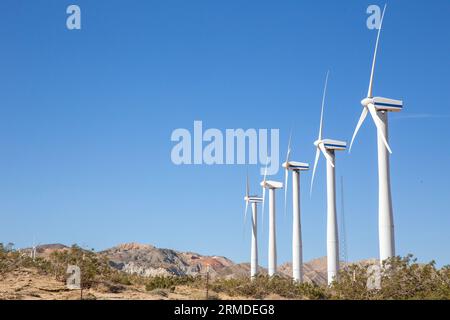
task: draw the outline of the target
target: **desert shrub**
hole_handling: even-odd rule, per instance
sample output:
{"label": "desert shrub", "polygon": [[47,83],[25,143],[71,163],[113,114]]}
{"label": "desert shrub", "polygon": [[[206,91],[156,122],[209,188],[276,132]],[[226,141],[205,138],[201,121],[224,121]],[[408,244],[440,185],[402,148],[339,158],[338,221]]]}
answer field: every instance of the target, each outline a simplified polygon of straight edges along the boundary
{"label": "desert shrub", "polygon": [[343,269],[339,271],[338,281],[334,281],[330,289],[329,289],[331,297],[334,299],[348,299],[355,300],[366,299],[370,299],[372,292],[369,290],[367,290],[367,281],[369,277],[368,265],[352,264]]}
{"label": "desert shrub", "polygon": [[5,247],[3,243],[0,243],[0,273],[2,274],[7,272],[11,270],[12,266],[12,263],[9,254],[9,250]]}
{"label": "desert shrub", "polygon": [[262,299],[270,294],[276,294],[282,297],[292,299],[325,299],[327,296],[325,289],[313,284],[305,283],[300,284],[294,283],[291,279],[280,277],[271,277],[260,275],[252,280],[247,278],[229,279],[218,279],[211,283],[211,289],[216,292],[224,292],[231,296],[244,296],[258,299]]}
{"label": "desert shrub", "polygon": [[81,274],[81,283],[83,288],[88,288],[95,284],[96,281],[106,280],[109,279],[114,272],[109,265],[106,257],[100,256],[93,251],[85,250],[76,245],[74,245],[67,250],[53,251],[50,256],[49,259],[51,266],[51,271],[58,280],[65,281],[66,277],[67,265],[76,265],[80,268]]}
{"label": "desert shrub", "polygon": [[197,281],[197,277],[187,276],[155,276],[147,279],[145,283],[145,287],[147,291],[152,291],[156,289],[169,289],[173,291],[176,286],[183,285],[190,285]]}
{"label": "desert shrub", "polygon": [[383,267],[384,271],[381,278],[382,286],[375,297],[379,299],[450,299],[448,291],[449,278],[445,271],[436,269],[434,261],[424,264],[418,264],[416,259],[411,255],[404,257],[395,257],[383,263]]}
{"label": "desert shrub", "polygon": [[414,299],[450,299],[450,267],[444,267],[440,270],[436,269],[434,260],[426,264],[418,264],[416,259],[411,254],[404,257],[394,257],[383,262],[381,274],[381,286],[379,289],[367,290],[367,280],[369,276],[367,265],[360,265],[354,264],[339,273],[339,281],[333,283],[330,289],[333,298],[342,299]]}
{"label": "desert shrub", "polygon": [[115,283],[123,285],[132,285],[134,282],[133,276],[123,272],[117,271],[113,271],[115,272],[112,272],[109,278],[109,280]]}
{"label": "desert shrub", "polygon": [[[19,268],[31,268],[37,265],[29,255],[19,251],[13,249],[13,244],[11,243],[7,244],[6,246],[0,243],[0,273],[6,273],[15,270]],[[41,263],[43,261],[38,261]]]}

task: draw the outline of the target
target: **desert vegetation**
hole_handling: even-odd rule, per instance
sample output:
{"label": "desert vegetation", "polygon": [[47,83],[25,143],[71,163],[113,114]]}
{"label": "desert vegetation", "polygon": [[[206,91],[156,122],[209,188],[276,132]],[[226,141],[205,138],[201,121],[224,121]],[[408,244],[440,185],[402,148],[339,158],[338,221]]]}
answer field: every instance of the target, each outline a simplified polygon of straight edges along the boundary
{"label": "desert vegetation", "polygon": [[371,274],[369,265],[362,265],[354,264],[349,266],[340,272],[339,281],[334,283],[328,291],[331,293],[331,297],[337,299],[450,299],[450,266],[445,266],[440,269],[436,268],[436,263],[432,261],[426,264],[419,264],[412,254],[405,257],[395,257],[384,262],[380,276],[380,287],[371,290],[367,289],[367,282]]}
{"label": "desert vegetation", "polygon": [[22,268],[35,268],[40,274],[52,276],[58,281],[65,282],[67,277],[66,272],[68,265],[76,265],[80,267],[81,273],[81,284],[83,288],[89,288],[100,283],[109,282],[126,285],[130,285],[140,279],[131,275],[120,272],[110,267],[106,257],[99,255],[92,250],[86,250],[74,245],[66,250],[53,251],[49,256],[44,258],[40,257],[32,258],[29,253],[11,249],[11,246],[6,246],[0,243],[0,276],[12,271]]}
{"label": "desert vegetation", "polygon": [[91,250],[85,250],[76,245],[66,249],[55,251],[45,257],[31,258],[29,253],[18,250],[14,250],[11,244],[6,245],[0,244],[0,281],[7,274],[16,270],[25,269],[34,269],[40,274],[48,276],[61,282],[65,282],[67,265],[71,264],[80,266],[81,272],[81,283],[83,288],[93,288],[101,286],[112,292],[117,292],[129,286],[139,287],[148,292],[173,292],[180,288],[190,289],[205,293],[200,299],[205,298],[207,290],[209,299],[218,299],[224,295],[232,298],[255,299],[275,298],[290,299],[348,299],[359,300],[396,299],[450,299],[450,265],[438,269],[434,261],[422,265],[411,255],[404,257],[396,257],[385,262],[378,278],[379,286],[372,287],[367,285],[374,276],[370,264],[350,264],[341,269],[339,276],[339,281],[335,281],[330,287],[311,283],[295,284],[290,278],[279,276],[271,278],[261,275],[252,280],[245,277],[237,278],[222,278],[210,279],[207,287],[205,276],[162,276],[146,277],[119,271],[111,267],[107,258]]}

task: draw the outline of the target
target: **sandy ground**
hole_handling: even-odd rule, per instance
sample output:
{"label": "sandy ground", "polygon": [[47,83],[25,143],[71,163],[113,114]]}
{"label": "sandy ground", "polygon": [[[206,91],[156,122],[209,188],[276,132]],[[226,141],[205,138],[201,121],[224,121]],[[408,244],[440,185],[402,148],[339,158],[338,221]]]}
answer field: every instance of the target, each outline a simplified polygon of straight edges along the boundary
{"label": "sandy ground", "polygon": [[[67,289],[64,283],[56,280],[51,276],[38,274],[36,270],[30,269],[21,269],[23,270],[11,272],[0,277],[0,299],[4,300],[8,299],[21,300],[73,300],[80,299],[80,290],[71,290]],[[100,284],[96,288],[92,289],[83,290],[83,299],[113,300],[180,300],[191,299],[196,300],[201,299],[205,299],[205,290],[197,289],[185,286],[178,286],[173,292],[163,289],[156,289],[148,293],[143,286],[119,286],[119,292],[111,292],[111,288],[106,285]],[[221,300],[244,299],[244,297],[232,297],[222,294],[211,292],[211,295],[216,297]]]}

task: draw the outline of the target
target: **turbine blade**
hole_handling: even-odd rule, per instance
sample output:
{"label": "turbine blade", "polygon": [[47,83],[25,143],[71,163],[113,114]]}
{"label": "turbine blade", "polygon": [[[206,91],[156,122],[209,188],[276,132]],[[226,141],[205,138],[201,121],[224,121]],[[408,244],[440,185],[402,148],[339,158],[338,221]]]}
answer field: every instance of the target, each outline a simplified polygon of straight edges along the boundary
{"label": "turbine blade", "polygon": [[287,199],[288,181],[289,176],[288,163],[290,158],[291,148],[292,129],[291,129],[289,137],[288,147],[287,151],[286,162],[285,177],[285,181],[284,188],[285,186],[284,199],[284,212],[286,218],[287,212]]}
{"label": "turbine blade", "polygon": [[[253,218],[253,213],[252,216],[252,220],[251,218],[252,224],[252,230],[255,235],[257,235],[257,226],[256,222]],[[257,217],[256,218],[257,220]]]}
{"label": "turbine blade", "polygon": [[389,153],[393,154],[392,153],[391,149],[383,132],[383,124],[381,119],[379,118],[374,105],[373,104],[369,104],[368,107],[370,113],[374,121],[377,128],[377,134],[381,136],[382,139],[384,144],[389,152]]}
{"label": "turbine blade", "polygon": [[[264,184],[262,192],[263,196],[262,203],[262,226],[264,226],[264,220],[265,202],[265,197],[266,189]],[[264,177],[263,180],[265,184],[267,173],[268,163],[268,157],[267,155],[266,161],[266,165],[264,173]]]}
{"label": "turbine blade", "polygon": [[244,224],[246,223],[248,208],[249,201],[247,200],[246,199],[246,203],[244,215]]}
{"label": "turbine blade", "polygon": [[358,122],[352,137],[351,144],[350,142],[349,154],[351,151],[352,145],[357,134],[368,113],[368,111],[367,107],[364,107]]}
{"label": "turbine blade", "polygon": [[246,224],[247,218],[248,206],[249,202],[248,200],[244,201],[246,202],[244,215],[243,232],[242,237],[244,240],[245,234]]}
{"label": "turbine blade", "polygon": [[322,138],[323,120],[324,105],[326,93],[327,87],[328,78],[329,74],[329,71],[327,71],[325,83],[322,100],[321,113],[320,120],[319,133],[318,140],[321,140]]}
{"label": "turbine blade", "polygon": [[320,143],[319,146],[320,149],[329,163],[330,163],[333,168],[334,168],[334,165],[332,157],[330,155],[323,144],[324,143]]}
{"label": "turbine blade", "polygon": [[386,8],[386,3],[385,5],[382,14],[380,22],[380,24],[377,35],[376,44],[375,46],[373,58],[371,72],[369,85],[367,97],[371,98],[372,96],[373,98],[373,88],[374,72],[376,63],[376,59],[378,48],[380,35],[385,12]]}
{"label": "turbine blade", "polygon": [[284,210],[285,218],[287,215],[287,195],[288,185],[289,175],[289,171],[286,167],[285,172],[285,182],[284,187],[285,191],[284,196]]}
{"label": "turbine blade", "polygon": [[287,151],[286,162],[288,162],[290,158],[291,148],[291,141],[292,135],[292,131],[291,129],[290,133],[288,145]]}
{"label": "turbine blade", "polygon": [[320,151],[317,147],[316,154],[314,164],[312,176],[311,181],[310,192],[310,196],[311,198],[313,185],[316,169],[318,162],[320,154]]}

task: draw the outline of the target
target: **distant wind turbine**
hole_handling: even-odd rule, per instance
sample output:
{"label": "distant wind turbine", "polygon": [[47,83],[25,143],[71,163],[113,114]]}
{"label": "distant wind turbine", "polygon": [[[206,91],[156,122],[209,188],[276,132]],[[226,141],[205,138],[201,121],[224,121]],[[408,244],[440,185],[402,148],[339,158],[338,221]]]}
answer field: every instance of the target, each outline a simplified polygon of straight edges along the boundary
{"label": "distant wind turbine", "polygon": [[249,190],[249,184],[248,175],[247,173],[246,182],[246,194],[244,198],[246,204],[244,216],[244,224],[247,218],[248,204],[250,203],[252,207],[252,229],[251,252],[251,262],[250,275],[252,279],[257,275],[258,271],[258,256],[257,233],[257,204],[262,202],[262,198],[254,195],[251,196]]}
{"label": "distant wind turbine", "polygon": [[36,246],[35,241],[36,243],[35,238],[33,238],[33,242],[30,256],[34,262],[36,258],[36,254],[37,246],[39,246],[39,244],[37,245]]}
{"label": "distant wind turbine", "polygon": [[335,174],[335,150],[346,150],[346,142],[342,141],[327,139],[322,139],[323,121],[324,105],[327,87],[329,72],[327,72],[322,101],[321,113],[318,139],[313,143],[317,147],[311,183],[311,187],[310,191],[312,194],[312,190],[315,173],[319,158],[321,152],[327,160],[327,243],[327,266],[328,284],[330,284],[337,278],[339,267],[339,248],[338,231],[336,209]]}
{"label": "distant wind turbine", "polygon": [[286,160],[282,165],[285,169],[285,212],[287,205],[286,203],[287,199],[287,193],[288,187],[289,171],[292,171],[293,177],[293,192],[292,196],[293,206],[293,222],[292,245],[292,264],[293,280],[296,282],[303,282],[303,273],[302,267],[303,261],[302,240],[301,225],[300,202],[300,171],[304,171],[309,170],[309,164],[295,161],[290,161],[291,145],[291,133],[289,140]]}
{"label": "distant wind turbine", "polygon": [[272,181],[266,180],[267,168],[268,163],[267,162],[263,181],[261,182],[261,186],[263,190],[263,195],[262,206],[264,211],[265,195],[265,188],[269,189],[269,231],[268,264],[268,275],[271,276],[275,275],[277,267],[276,239],[275,199],[275,190],[283,188],[283,182]]}

